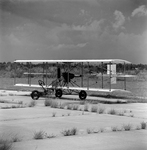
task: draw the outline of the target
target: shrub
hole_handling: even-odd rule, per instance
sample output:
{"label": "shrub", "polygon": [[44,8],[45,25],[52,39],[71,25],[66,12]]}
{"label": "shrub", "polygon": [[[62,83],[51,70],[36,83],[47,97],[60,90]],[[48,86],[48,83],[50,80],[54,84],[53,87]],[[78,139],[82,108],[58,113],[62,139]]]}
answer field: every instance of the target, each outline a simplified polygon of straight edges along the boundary
{"label": "shrub", "polygon": [[87,133],[89,134],[93,133],[93,129],[87,128]]}
{"label": "shrub", "polygon": [[52,117],[55,117],[56,116],[56,112],[53,112],[52,115]]}
{"label": "shrub", "polygon": [[71,110],[73,107],[71,104],[68,104],[67,107],[67,109]]}
{"label": "shrub", "polygon": [[118,115],[120,116],[124,116],[124,112],[119,112]]}
{"label": "shrub", "polygon": [[77,128],[73,128],[71,129],[63,130],[61,133],[65,136],[70,136],[78,134],[77,133]]}
{"label": "shrub", "polygon": [[99,132],[100,130],[100,132],[104,132],[104,128],[100,128]]}
{"label": "shrub", "polygon": [[91,107],[91,112],[97,112],[98,111],[98,107],[94,105]]}
{"label": "shrub", "polygon": [[146,129],[146,123],[145,122],[141,122],[141,129]]}
{"label": "shrub", "polygon": [[105,110],[105,108],[100,108],[102,107],[98,108],[97,112],[100,114],[103,114]]}
{"label": "shrub", "polygon": [[136,126],[136,130],[140,130],[141,129],[140,126]]}
{"label": "shrub", "polygon": [[27,106],[32,107],[36,106],[36,101],[32,100],[29,104],[29,105]]}
{"label": "shrub", "polygon": [[126,131],[130,131],[132,127],[131,124],[126,124],[128,125],[123,125],[123,129]]}
{"label": "shrub", "polygon": [[59,105],[58,102],[54,101],[52,101],[51,106],[51,108],[58,108]]}
{"label": "shrub", "polygon": [[38,140],[39,139],[44,139],[47,135],[44,131],[40,130],[40,131],[34,133],[34,139]]}
{"label": "shrub", "polygon": [[89,107],[88,103],[87,105],[86,103],[84,106],[84,111],[88,111]]}
{"label": "shrub", "polygon": [[59,107],[60,109],[64,109],[65,108],[65,104],[61,103],[60,102]]}
{"label": "shrub", "polygon": [[46,99],[45,98],[44,105],[47,106],[51,106],[52,102],[52,100]]}
{"label": "shrub", "polygon": [[108,114],[115,115],[117,114],[117,111],[114,109],[112,109],[108,111]]}
{"label": "shrub", "polygon": [[77,105],[73,105],[73,110],[78,110],[79,106]]}
{"label": "shrub", "polygon": [[53,134],[50,135],[47,135],[47,138],[55,138],[57,136]]}
{"label": "shrub", "polygon": [[12,137],[12,142],[20,142],[22,140],[17,136],[19,135],[14,135],[16,136]]}
{"label": "shrub", "polygon": [[12,148],[12,142],[8,141],[9,140],[0,139],[0,150],[11,150]]}
{"label": "shrub", "polygon": [[117,126],[113,126],[115,127],[111,127],[112,131],[114,132],[118,131],[118,130]]}

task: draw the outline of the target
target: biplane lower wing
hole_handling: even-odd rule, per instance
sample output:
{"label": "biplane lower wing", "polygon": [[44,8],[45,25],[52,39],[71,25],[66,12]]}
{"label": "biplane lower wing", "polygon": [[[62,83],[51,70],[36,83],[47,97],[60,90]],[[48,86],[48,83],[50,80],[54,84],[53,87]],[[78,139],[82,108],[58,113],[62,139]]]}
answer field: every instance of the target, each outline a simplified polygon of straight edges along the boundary
{"label": "biplane lower wing", "polygon": [[[118,92],[131,92],[126,90],[120,89],[106,89],[102,88],[104,89],[100,88],[94,88],[80,87],[56,87],[56,89],[69,90],[78,91],[82,91],[82,90],[86,91],[97,92],[103,92],[107,93]],[[41,86],[40,85],[32,84],[31,85],[27,84],[15,84],[14,86],[24,87],[33,88],[41,88]],[[44,88],[51,89],[52,88],[51,84],[50,86],[43,86]]]}

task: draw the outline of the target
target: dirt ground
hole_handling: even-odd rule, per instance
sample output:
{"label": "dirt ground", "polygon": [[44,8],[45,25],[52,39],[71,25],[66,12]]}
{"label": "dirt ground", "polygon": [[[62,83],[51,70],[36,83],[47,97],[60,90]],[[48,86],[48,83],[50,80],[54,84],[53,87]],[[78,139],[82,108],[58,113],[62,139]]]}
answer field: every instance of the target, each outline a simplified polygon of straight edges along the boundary
{"label": "dirt ground", "polygon": [[[7,92],[2,92],[6,94],[0,95],[0,133],[1,139],[5,139],[12,142],[12,150],[24,150],[28,149],[35,150],[76,150],[92,150],[103,149],[107,150],[122,149],[143,149],[143,150],[147,149],[147,129],[141,129],[141,122],[147,123],[147,103],[136,103],[110,104],[104,104],[100,103],[96,104],[87,104],[83,105],[80,101],[76,100],[60,99],[52,99],[61,104],[70,104],[79,106],[78,110],[67,109],[67,106],[63,109],[47,107],[44,106],[45,98],[41,98],[35,102],[35,107],[28,107],[32,100],[29,96],[22,96],[22,94],[7,94]],[[77,134],[72,136],[64,136],[62,131],[72,130],[73,128],[77,130]],[[104,109],[104,113],[100,114],[96,112],[90,112],[94,106],[100,109]],[[33,138],[37,132],[43,133],[43,139],[37,140]],[[110,114],[110,110],[114,110],[118,113],[112,114],[114,115]],[[88,105],[88,111],[84,111],[85,105]],[[125,131],[125,127],[129,126],[131,128],[127,131]],[[29,95],[29,93],[23,93],[23,95]],[[113,132],[115,128],[117,131]]]}

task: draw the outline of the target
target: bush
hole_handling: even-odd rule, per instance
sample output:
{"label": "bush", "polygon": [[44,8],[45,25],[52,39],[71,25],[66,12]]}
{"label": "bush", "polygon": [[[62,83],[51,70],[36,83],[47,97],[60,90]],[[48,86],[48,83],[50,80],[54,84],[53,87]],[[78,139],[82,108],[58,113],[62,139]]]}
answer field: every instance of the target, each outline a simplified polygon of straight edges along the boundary
{"label": "bush", "polygon": [[52,100],[46,99],[45,98],[44,105],[47,106],[51,106],[52,102]]}
{"label": "bush", "polygon": [[51,106],[51,108],[58,108],[59,105],[58,102],[54,101],[52,101]]}
{"label": "bush", "polygon": [[11,142],[7,140],[0,139],[0,150],[11,150],[12,148],[12,142]]}
{"label": "bush", "polygon": [[12,137],[12,142],[20,142],[22,140],[17,136],[19,135],[14,135],[16,136]]}
{"label": "bush", "polygon": [[146,123],[145,122],[141,122],[141,129],[146,129]]}
{"label": "bush", "polygon": [[89,134],[93,133],[93,129],[88,128],[87,131],[88,135]]}
{"label": "bush", "polygon": [[70,104],[68,104],[67,107],[67,109],[72,110],[73,106]]}
{"label": "bush", "polygon": [[46,138],[47,134],[43,131],[41,130],[39,131],[34,133],[34,137],[33,138],[37,140],[40,139],[42,139]]}
{"label": "bush", "polygon": [[36,101],[32,100],[29,104],[29,105],[27,106],[32,107],[36,106]]}
{"label": "bush", "polygon": [[73,110],[78,110],[79,106],[77,105],[73,105]]}
{"label": "bush", "polygon": [[100,114],[103,114],[105,110],[105,108],[101,108],[101,107],[96,111]]}
{"label": "bush", "polygon": [[91,107],[91,112],[97,112],[98,111],[98,107],[94,105]]}
{"label": "bush", "polygon": [[123,125],[123,129],[126,131],[130,131],[132,127],[131,124],[127,124],[129,125]]}
{"label": "bush", "polygon": [[56,116],[56,112],[53,112],[52,115],[52,117],[55,117]]}
{"label": "bush", "polygon": [[84,106],[84,111],[88,111],[89,107],[88,103],[87,105],[86,103]]}
{"label": "bush", "polygon": [[118,131],[118,129],[115,125],[114,127],[111,127],[112,131],[114,132]]}
{"label": "bush", "polygon": [[78,134],[77,133],[77,128],[73,128],[71,129],[63,130],[61,133],[65,136],[70,136]]}
{"label": "bush", "polygon": [[112,109],[108,111],[108,114],[115,115],[117,114],[117,111],[114,109]]}

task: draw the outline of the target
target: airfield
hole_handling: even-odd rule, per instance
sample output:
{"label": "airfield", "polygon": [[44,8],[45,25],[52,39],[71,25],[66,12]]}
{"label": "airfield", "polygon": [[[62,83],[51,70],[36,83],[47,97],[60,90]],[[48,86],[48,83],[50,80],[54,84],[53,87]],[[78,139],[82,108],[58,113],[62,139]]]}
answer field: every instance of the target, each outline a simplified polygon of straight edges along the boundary
{"label": "airfield", "polygon": [[[14,150],[49,150],[95,150],[99,149],[104,150],[128,150],[139,150],[137,149],[146,150],[147,148],[147,128],[143,129],[141,123],[147,124],[147,103],[127,103],[127,99],[123,99],[96,97],[87,97],[87,101],[82,101],[78,99],[78,96],[74,95],[65,96],[61,99],[53,98],[41,98],[34,102],[29,95],[29,92],[12,91],[0,90],[0,138],[7,141],[11,141],[11,149]],[[45,106],[45,101],[52,101],[57,103],[59,108],[54,108],[50,106]],[[34,138],[39,131],[42,135],[40,139]],[[75,134],[69,134],[67,133],[73,129],[77,130]],[[97,111],[94,109],[97,108]],[[111,111],[115,111],[112,113]],[[0,142],[0,146],[2,145]]]}

